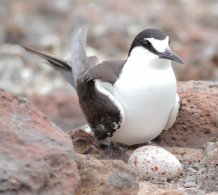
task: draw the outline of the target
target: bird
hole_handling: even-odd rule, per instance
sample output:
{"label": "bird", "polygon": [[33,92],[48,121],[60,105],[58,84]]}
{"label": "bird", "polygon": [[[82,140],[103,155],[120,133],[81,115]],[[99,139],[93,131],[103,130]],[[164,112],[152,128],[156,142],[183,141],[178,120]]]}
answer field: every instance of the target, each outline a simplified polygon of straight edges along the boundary
{"label": "bird", "polygon": [[177,83],[175,75],[171,65],[171,61],[183,64],[183,60],[175,53],[170,48],[170,38],[166,33],[157,28],[149,28],[142,31],[134,38],[128,52],[126,59],[120,60],[109,60],[101,61],[95,56],[87,56],[86,52],[87,32],[87,26],[83,26],[75,31],[71,45],[70,59],[64,60],[45,53],[30,47],[22,46],[26,50],[36,54],[44,59],[46,63],[62,74],[62,75],[76,90],[81,108],[89,126],[97,140],[102,140],[109,139],[111,142],[123,144],[129,146],[148,142],[159,136],[163,130],[167,130],[172,127],[176,120],[182,105],[179,95],[177,93]]}

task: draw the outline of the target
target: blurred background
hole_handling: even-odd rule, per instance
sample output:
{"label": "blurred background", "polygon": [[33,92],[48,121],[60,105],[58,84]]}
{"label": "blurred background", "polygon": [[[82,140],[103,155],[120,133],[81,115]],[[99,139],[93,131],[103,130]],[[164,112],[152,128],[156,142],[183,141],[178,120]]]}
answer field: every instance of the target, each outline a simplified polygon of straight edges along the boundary
{"label": "blurred background", "polygon": [[[64,100],[66,103],[66,95],[61,99],[64,93],[74,94],[73,90],[62,78],[59,74],[43,63],[40,58],[25,51],[18,46],[21,44],[36,48],[62,58],[64,58],[69,52],[70,43],[72,32],[77,28],[83,24],[89,24],[88,39],[88,52],[96,54],[103,59],[125,59],[131,42],[137,33],[146,28],[155,27],[160,28],[170,35],[171,39],[171,48],[184,59],[185,65],[176,64],[172,65],[176,73],[177,80],[183,81],[192,80],[218,80],[218,0],[212,0],[205,1],[201,0],[164,0],[160,1],[156,0],[112,0],[108,1],[94,0],[33,0],[29,1],[25,0],[0,0],[0,87],[19,95],[30,96],[36,104],[41,105],[42,109],[49,105],[51,98],[43,103],[41,98],[36,99],[36,94],[46,95],[56,90],[66,91],[55,96],[59,98],[51,101],[59,101],[62,114],[66,115],[68,106],[64,109]],[[50,112],[54,109],[51,105]]]}

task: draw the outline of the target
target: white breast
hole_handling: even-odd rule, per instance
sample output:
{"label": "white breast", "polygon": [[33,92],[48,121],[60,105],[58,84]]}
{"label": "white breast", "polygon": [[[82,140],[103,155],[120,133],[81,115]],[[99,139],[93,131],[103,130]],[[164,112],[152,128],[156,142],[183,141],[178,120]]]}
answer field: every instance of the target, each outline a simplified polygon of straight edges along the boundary
{"label": "white breast", "polygon": [[[146,52],[139,48],[134,55],[129,57],[119,78],[115,83],[113,88],[110,89],[112,94],[114,95],[124,108],[125,116],[125,120],[120,129],[116,131],[111,139],[113,141],[129,145],[146,142],[153,139],[159,135],[166,125],[171,110],[174,104],[176,96],[176,81],[174,73],[172,69],[170,61],[166,60],[154,59],[157,57],[152,54],[150,55],[142,55],[141,52]],[[145,56],[146,58],[141,58],[141,56]]]}

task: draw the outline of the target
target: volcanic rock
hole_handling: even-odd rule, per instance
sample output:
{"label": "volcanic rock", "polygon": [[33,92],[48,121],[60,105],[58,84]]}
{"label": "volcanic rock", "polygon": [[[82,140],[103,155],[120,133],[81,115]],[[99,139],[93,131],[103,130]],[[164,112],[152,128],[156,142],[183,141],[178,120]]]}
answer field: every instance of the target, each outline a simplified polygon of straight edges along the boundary
{"label": "volcanic rock", "polygon": [[35,106],[24,99],[22,99],[10,94],[3,90],[0,90],[0,109],[1,107],[0,119],[0,194],[30,194],[53,195],[70,195],[74,194],[76,186],[78,185],[79,177],[77,166],[75,160],[74,162],[75,156],[70,138],[65,133],[50,122],[47,117],[42,114]]}

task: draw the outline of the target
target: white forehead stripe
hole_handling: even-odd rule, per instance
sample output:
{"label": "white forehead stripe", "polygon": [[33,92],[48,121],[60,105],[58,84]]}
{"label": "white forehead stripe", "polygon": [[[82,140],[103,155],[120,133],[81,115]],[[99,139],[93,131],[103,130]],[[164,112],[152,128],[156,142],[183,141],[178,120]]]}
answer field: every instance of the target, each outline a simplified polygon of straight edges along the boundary
{"label": "white forehead stripe", "polygon": [[169,48],[169,38],[168,36],[163,40],[159,40],[152,38],[145,38],[146,41],[147,39],[158,52],[164,52],[166,48]]}

